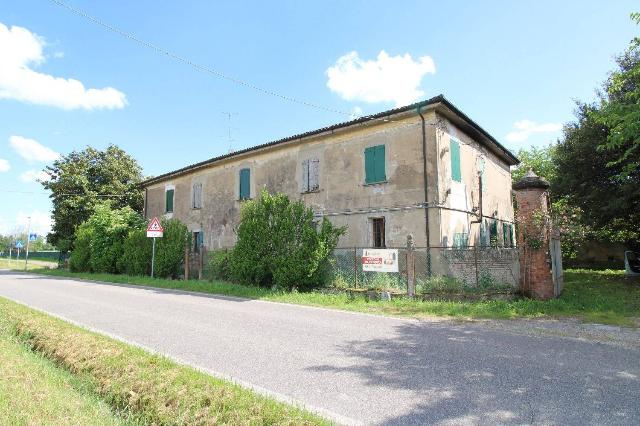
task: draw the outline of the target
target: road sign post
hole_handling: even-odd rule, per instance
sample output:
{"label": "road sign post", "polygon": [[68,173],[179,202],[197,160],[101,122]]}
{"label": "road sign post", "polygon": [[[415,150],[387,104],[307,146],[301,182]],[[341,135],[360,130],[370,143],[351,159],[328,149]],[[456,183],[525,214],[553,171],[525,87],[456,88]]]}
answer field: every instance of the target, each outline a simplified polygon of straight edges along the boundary
{"label": "road sign post", "polygon": [[157,217],[154,217],[150,222],[147,228],[147,237],[153,238],[152,247],[152,252],[151,275],[152,279],[154,277],[155,257],[155,252],[156,238],[163,238],[163,229]]}
{"label": "road sign post", "polygon": [[154,277],[155,251],[156,237],[153,237],[152,240],[152,254],[151,273],[151,278],[153,278]]}

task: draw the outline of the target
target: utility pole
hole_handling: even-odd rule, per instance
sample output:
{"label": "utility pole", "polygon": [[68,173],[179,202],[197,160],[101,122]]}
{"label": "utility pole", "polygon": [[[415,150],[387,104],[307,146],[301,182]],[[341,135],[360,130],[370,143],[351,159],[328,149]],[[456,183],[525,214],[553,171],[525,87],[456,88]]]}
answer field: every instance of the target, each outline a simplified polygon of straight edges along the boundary
{"label": "utility pole", "polygon": [[31,216],[29,216],[28,219],[28,224],[26,237],[27,241],[25,259],[25,271],[27,271],[28,261],[29,252],[30,238],[30,230]]}

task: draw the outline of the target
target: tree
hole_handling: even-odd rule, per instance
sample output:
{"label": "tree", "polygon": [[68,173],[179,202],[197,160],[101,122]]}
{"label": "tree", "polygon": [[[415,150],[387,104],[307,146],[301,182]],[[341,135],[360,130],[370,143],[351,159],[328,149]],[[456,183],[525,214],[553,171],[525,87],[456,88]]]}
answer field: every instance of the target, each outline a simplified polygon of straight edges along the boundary
{"label": "tree", "polygon": [[336,228],[325,217],[320,224],[314,222],[312,209],[306,207],[302,201],[290,201],[288,197],[282,194],[271,195],[264,190],[258,199],[245,202],[242,209],[237,242],[231,254],[231,273],[238,281],[250,284],[265,286],[277,285],[289,289],[296,287],[305,290],[322,285],[327,270],[328,258],[335,248],[341,235],[345,232],[345,228]]}
{"label": "tree", "polygon": [[143,198],[139,184],[142,180],[142,171],[136,160],[114,144],[102,151],[89,147],[81,151],[74,151],[56,161],[44,170],[49,176],[49,180],[41,182],[45,189],[50,190],[53,207],[52,217],[54,222],[52,231],[48,236],[47,240],[63,252],[69,251],[73,248],[75,230],[93,214],[98,203],[105,200],[110,200],[112,208],[118,209],[127,206],[137,212],[142,212]]}
{"label": "tree", "polygon": [[565,126],[561,143],[557,146],[554,158],[557,166],[556,174],[552,182],[553,195],[557,198],[565,198],[569,205],[580,209],[582,223],[590,227],[590,236],[598,240],[618,242],[634,245],[639,238],[638,225],[640,218],[640,211],[637,207],[640,203],[639,182],[629,177],[623,177],[625,165],[616,161],[623,148],[598,150],[607,140],[611,130],[597,121],[593,112],[597,110],[597,106],[579,103],[576,112],[576,121]]}
{"label": "tree", "polygon": [[[625,52],[617,58],[618,68],[610,74],[599,93],[599,102],[591,104],[578,102],[575,121],[564,126],[563,135],[553,154],[556,170],[555,176],[551,180],[551,197],[565,200],[564,207],[570,207],[573,214],[579,216],[587,231],[585,235],[594,240],[624,243],[635,249],[640,247],[640,173],[640,38],[636,37]],[[640,14],[632,14],[632,19],[640,24]]]}
{"label": "tree", "polygon": [[537,175],[542,177],[551,182],[554,180],[556,172],[556,165],[553,158],[555,151],[555,145],[550,145],[541,148],[533,147],[529,149],[520,149],[517,154],[517,156],[521,162],[517,167],[512,170],[511,175],[514,183],[520,180],[529,169],[532,169]]}
{"label": "tree", "polygon": [[[607,139],[599,146],[599,150],[613,152],[613,156],[608,164],[614,167],[618,166],[620,171],[620,179],[628,179],[637,183],[640,175],[640,37],[636,37],[630,44],[627,50],[616,59],[618,69],[612,72],[602,88],[600,99],[600,105],[592,113],[594,120],[609,129]],[[635,13],[630,16],[636,23],[640,25],[640,13]]]}

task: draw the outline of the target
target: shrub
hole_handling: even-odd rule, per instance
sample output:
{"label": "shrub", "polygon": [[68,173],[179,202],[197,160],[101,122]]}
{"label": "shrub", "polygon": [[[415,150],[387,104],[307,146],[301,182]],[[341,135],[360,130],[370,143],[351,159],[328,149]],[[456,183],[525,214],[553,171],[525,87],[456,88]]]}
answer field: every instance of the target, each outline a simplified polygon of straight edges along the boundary
{"label": "shrub", "polygon": [[298,288],[306,290],[322,285],[327,278],[329,269],[328,258],[335,248],[340,236],[345,232],[345,228],[335,228],[325,217],[319,225],[313,221],[313,211],[300,201],[291,202],[288,197],[282,194],[271,195],[264,190],[258,199],[246,202],[242,208],[240,222],[238,229],[238,239],[231,256],[231,271],[234,278],[243,283],[265,286],[276,285],[287,289]]}
{"label": "shrub", "polygon": [[123,254],[118,264],[118,270],[129,275],[146,275],[150,273],[152,250],[152,240],[146,236],[146,232],[144,228],[130,230],[124,242],[123,250]]}
{"label": "shrub", "polygon": [[88,220],[81,224],[75,232],[76,242],[70,261],[70,268],[74,271],[86,271],[110,273],[121,272],[118,267],[124,251],[123,243],[130,230],[144,227],[144,221],[141,216],[129,207],[125,207],[121,209],[113,209],[108,202],[95,207],[95,211]]}
{"label": "shrub", "polygon": [[190,244],[190,235],[186,226],[177,219],[162,219],[162,226],[165,230],[162,238],[157,239],[156,244],[156,251],[154,272],[154,276],[176,278],[180,275],[186,247]]}
{"label": "shrub", "polygon": [[85,222],[79,226],[75,233],[75,246],[69,259],[69,267],[72,272],[86,272],[90,271],[91,243],[93,235],[93,229]]}
{"label": "shrub", "polygon": [[123,243],[131,228],[139,228],[145,225],[141,216],[135,212],[128,206],[121,209],[113,209],[109,204],[104,204],[96,207],[95,213],[91,216],[87,222],[88,226],[92,227],[93,231],[91,243],[91,256],[90,260],[91,270],[95,272],[112,273],[122,272],[118,270],[118,262],[122,257],[124,250]]}
{"label": "shrub", "polygon": [[440,293],[458,293],[470,288],[465,284],[465,282],[453,277],[445,276],[435,276],[422,280],[418,279],[416,283],[416,291],[419,293],[429,293],[433,292]]}
{"label": "shrub", "polygon": [[226,249],[221,249],[209,253],[209,258],[206,270],[206,276],[210,281],[219,280],[227,281],[231,280],[231,270],[230,261],[231,251]]}

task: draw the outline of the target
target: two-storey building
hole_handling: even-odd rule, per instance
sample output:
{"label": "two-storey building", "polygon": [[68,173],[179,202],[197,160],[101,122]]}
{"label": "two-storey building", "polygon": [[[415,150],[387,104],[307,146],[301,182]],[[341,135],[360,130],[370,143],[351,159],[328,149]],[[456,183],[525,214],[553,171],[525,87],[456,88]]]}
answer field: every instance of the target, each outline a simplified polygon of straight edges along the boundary
{"label": "two-storey building", "polygon": [[233,246],[236,238],[235,230],[243,201],[256,197],[263,188],[272,193],[281,192],[312,207],[317,218],[326,217],[339,226],[347,225],[347,231],[340,241],[339,246],[393,247],[404,246],[408,235],[413,235],[416,246],[512,245],[514,212],[512,204],[510,166],[518,164],[518,159],[482,128],[441,95],[428,100],[216,157],[144,181],[146,217],[160,216],[177,218],[186,224],[198,242],[211,249]]}

